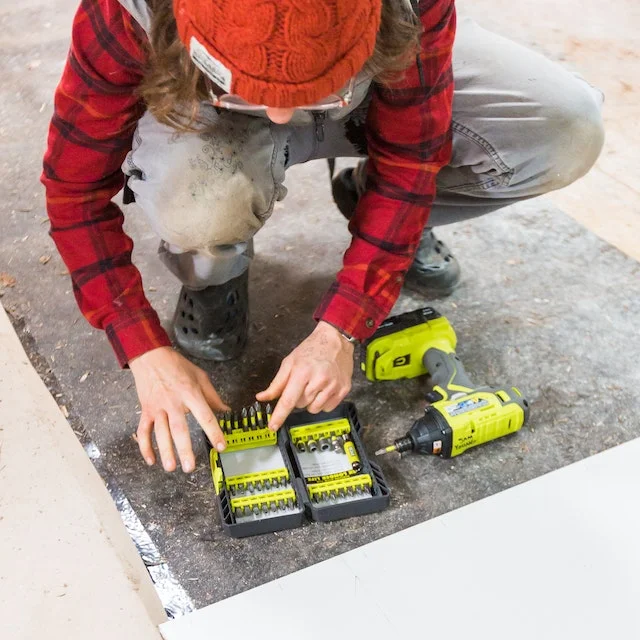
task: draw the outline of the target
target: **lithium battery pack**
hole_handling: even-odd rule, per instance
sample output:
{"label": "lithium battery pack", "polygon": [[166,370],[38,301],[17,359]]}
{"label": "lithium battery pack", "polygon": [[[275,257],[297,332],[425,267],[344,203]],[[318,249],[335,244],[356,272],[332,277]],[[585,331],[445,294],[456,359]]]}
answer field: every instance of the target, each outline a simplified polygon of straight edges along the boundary
{"label": "lithium battery pack", "polygon": [[300,527],[307,519],[326,522],[380,511],[388,506],[390,497],[388,486],[378,465],[368,459],[359,435],[361,429],[354,404],[345,402],[333,411],[316,414],[300,411],[293,412],[277,434],[268,429],[268,413],[263,405],[256,405],[238,414],[230,412],[220,418],[228,447],[222,454],[210,447],[210,463],[223,529],[233,537],[242,537]]}

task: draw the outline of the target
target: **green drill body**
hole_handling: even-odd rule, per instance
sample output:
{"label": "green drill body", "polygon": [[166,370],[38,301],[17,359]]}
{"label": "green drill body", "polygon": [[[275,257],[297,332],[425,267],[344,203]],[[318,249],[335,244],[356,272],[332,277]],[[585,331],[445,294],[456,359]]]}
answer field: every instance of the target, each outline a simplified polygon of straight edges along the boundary
{"label": "green drill body", "polygon": [[432,389],[427,396],[430,403],[423,416],[416,420],[406,435],[377,453],[412,451],[448,458],[459,455],[470,448],[518,431],[526,421],[529,410],[527,401],[516,387],[495,388],[475,385],[470,381],[459,358],[455,355],[456,335],[449,321],[432,308],[427,308],[394,317],[386,321],[365,345],[364,372],[370,380],[386,380],[416,377],[427,373],[431,376]]}

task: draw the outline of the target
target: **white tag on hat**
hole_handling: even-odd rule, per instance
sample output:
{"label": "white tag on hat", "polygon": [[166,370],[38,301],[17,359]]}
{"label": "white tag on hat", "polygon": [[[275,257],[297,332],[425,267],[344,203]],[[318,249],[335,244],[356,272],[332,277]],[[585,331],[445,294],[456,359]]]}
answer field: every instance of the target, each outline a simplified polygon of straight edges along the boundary
{"label": "white tag on hat", "polygon": [[210,54],[208,50],[194,37],[192,36],[190,40],[190,55],[195,65],[213,81],[213,82],[229,94],[231,91],[232,75],[231,70],[226,67],[223,63]]}

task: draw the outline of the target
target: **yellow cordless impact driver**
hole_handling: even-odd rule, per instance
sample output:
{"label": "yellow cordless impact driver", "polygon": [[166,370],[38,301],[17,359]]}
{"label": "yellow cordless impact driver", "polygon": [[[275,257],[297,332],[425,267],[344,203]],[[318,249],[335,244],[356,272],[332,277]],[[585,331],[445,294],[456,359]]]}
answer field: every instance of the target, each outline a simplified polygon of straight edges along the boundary
{"label": "yellow cordless impact driver", "polygon": [[529,404],[516,387],[500,387],[476,386],[469,380],[460,360],[455,353],[456,335],[448,320],[430,306],[388,319],[363,346],[363,360],[361,367],[368,379],[372,381],[391,380],[415,377],[429,373],[433,387],[426,397],[429,403],[423,416],[416,420],[405,436],[395,440],[394,444],[377,451],[376,455],[392,452],[414,451],[448,458],[456,456],[470,448],[518,431],[528,419]]}

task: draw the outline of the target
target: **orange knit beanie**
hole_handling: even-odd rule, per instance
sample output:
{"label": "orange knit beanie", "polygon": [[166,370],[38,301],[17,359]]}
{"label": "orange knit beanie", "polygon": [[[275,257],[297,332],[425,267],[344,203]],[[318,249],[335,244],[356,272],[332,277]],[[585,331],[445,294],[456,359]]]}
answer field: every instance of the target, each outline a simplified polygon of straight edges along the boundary
{"label": "orange knit beanie", "polygon": [[178,33],[196,65],[227,93],[236,94],[251,103],[284,108],[311,104],[341,89],[352,76],[356,75],[373,52],[380,21],[381,0],[173,0]]}

